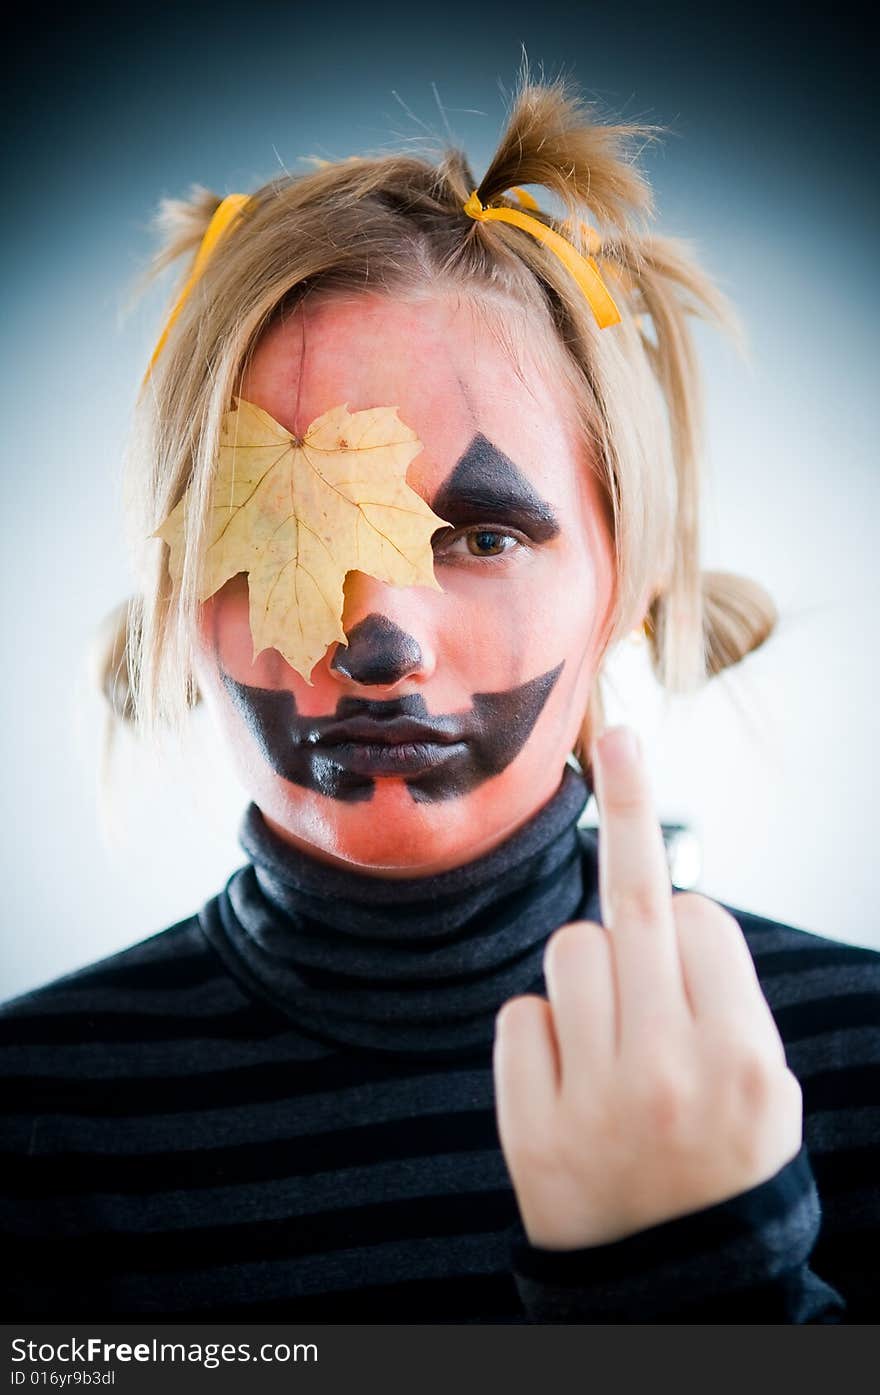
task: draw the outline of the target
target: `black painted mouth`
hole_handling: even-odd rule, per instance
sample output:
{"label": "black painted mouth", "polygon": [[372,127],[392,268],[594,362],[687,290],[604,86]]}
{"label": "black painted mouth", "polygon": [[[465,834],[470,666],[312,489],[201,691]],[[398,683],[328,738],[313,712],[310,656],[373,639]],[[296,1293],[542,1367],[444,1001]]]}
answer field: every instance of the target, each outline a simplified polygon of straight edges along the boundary
{"label": "black painted mouth", "polygon": [[403,743],[385,742],[359,742],[321,743],[321,748],[344,769],[365,775],[416,775],[423,771],[436,768],[445,761],[459,755],[464,743],[414,742]]}
{"label": "black painted mouth", "polygon": [[334,798],[352,802],[371,800],[377,778],[395,776],[404,779],[413,802],[433,802],[462,796],[507,767],[522,749],[564,667],[564,661],[554,669],[510,690],[474,694],[472,707],[464,713],[430,715],[420,692],[390,701],[342,697],[333,717],[300,717],[293,693],[241,684],[220,667],[222,680],[270,767],[284,779]]}
{"label": "black painted mouth", "polygon": [[[383,719],[374,715],[351,717],[322,728],[315,740],[324,745],[338,745],[344,743],[396,744],[417,743],[451,744],[463,740],[463,724],[456,716],[425,722],[411,716],[389,716]],[[388,710],[395,709],[392,702]]]}

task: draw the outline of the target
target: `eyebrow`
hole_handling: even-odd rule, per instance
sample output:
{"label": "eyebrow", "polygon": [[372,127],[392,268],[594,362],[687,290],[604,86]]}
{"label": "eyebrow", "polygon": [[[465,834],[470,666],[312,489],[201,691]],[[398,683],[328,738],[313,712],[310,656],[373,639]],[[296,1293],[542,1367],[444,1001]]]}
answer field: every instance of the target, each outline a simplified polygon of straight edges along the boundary
{"label": "eyebrow", "polygon": [[530,483],[511,460],[482,433],[474,437],[431,503],[434,513],[456,525],[495,518],[514,523],[537,541],[547,541],[559,535],[560,524],[550,505],[538,495]]}

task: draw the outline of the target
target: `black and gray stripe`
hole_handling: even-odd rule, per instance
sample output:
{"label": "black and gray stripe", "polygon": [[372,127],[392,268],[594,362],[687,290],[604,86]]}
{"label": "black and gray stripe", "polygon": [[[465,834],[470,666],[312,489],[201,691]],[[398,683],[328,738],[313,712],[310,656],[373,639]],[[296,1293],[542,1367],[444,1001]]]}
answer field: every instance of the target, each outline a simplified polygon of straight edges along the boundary
{"label": "black and gray stripe", "polygon": [[573,770],[542,814],[495,852],[451,874],[389,885],[283,855],[250,810],[244,840],[252,861],[199,916],[6,1005],[0,1014],[3,1115],[0,1227],[4,1233],[3,1311],[16,1316],[391,1322],[660,1321],[874,1322],[880,1310],[880,955],[737,912],[805,1098],[804,1150],[772,1180],[737,1198],[609,1245],[561,1256],[526,1243],[495,1129],[491,1063],[493,1014],[511,992],[542,991],[540,960],[545,937],[565,919],[597,915],[596,835],[576,826],[588,792]]}

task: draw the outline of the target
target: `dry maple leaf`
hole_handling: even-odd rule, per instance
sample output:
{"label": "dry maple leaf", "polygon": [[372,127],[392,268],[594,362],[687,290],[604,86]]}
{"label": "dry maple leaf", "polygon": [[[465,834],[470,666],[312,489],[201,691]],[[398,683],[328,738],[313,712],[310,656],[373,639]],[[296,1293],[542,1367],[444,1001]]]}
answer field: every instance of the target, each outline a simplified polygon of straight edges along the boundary
{"label": "dry maple leaf", "polygon": [[[237,573],[249,574],[250,625],[254,642],[254,656],[272,646],[309,682],[312,668],[333,641],[348,644],[341,622],[344,601],[343,584],[348,571],[359,570],[394,585],[423,585],[442,591],[433,571],[432,534],[445,524],[405,481],[407,466],[423,447],[415,433],[400,420],[395,407],[378,407],[350,413],[344,403],[316,418],[299,440],[260,408],[240,398],[223,419],[199,596],[204,602]],[[179,581],[184,553],[186,494],[155,534],[169,543],[171,578]]]}

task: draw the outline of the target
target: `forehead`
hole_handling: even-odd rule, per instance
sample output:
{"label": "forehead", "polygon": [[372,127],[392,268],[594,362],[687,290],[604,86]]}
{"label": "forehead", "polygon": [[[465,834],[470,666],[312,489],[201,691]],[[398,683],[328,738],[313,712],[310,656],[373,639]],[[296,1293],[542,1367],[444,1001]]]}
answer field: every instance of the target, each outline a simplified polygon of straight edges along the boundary
{"label": "forehead", "polygon": [[583,489],[583,448],[558,348],[542,328],[537,345],[525,343],[514,311],[509,321],[496,311],[450,297],[402,302],[374,294],[314,301],[274,325],[259,343],[240,386],[240,395],[260,406],[294,434],[303,434],[310,423],[329,408],[346,402],[351,412],[375,406],[397,406],[401,419],[417,433],[424,447],[407,472],[408,483],[430,498],[479,433],[511,459],[549,501],[564,505]]}

